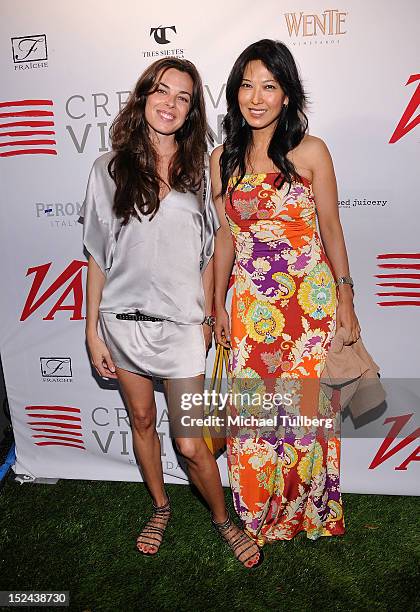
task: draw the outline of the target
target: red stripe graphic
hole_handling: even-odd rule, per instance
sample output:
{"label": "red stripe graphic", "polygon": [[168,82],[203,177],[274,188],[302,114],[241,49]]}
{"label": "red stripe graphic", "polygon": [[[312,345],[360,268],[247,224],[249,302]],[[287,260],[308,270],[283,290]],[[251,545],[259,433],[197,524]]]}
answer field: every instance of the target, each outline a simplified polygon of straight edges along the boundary
{"label": "red stripe graphic", "polygon": [[35,405],[29,405],[31,406],[26,406],[26,410],[52,410],[65,411],[81,413],[79,408],[71,407],[56,405],[47,406]]}
{"label": "red stripe graphic", "polygon": [[31,438],[43,438],[47,439],[60,440],[73,442],[79,444],[83,444],[83,441],[66,436],[60,436],[46,435],[36,434],[31,436],[33,437]]}
{"label": "red stripe graphic", "polygon": [[[48,130],[39,130],[29,131],[21,130],[23,131],[2,132],[0,135],[1,136],[18,137],[23,136],[44,135],[54,135],[55,133],[54,131]],[[12,143],[7,143],[10,144]]]}
{"label": "red stripe graphic", "polygon": [[0,102],[0,108],[2,107],[13,106],[29,106],[34,105],[38,106],[47,105],[52,106],[54,101],[50,100],[39,99],[41,100],[26,99],[28,100],[18,100],[6,102]]}
{"label": "red stripe graphic", "polygon": [[63,443],[57,442],[36,442],[35,444],[39,446],[54,446],[52,445],[61,446],[72,447],[81,449],[85,449],[85,447],[80,445],[67,442],[61,442]]}
{"label": "red stripe graphic", "polygon": [[420,290],[420,284],[418,283],[414,283],[394,282],[386,282],[382,283],[377,283],[377,286],[381,286],[385,287],[389,286],[390,287],[413,288],[419,288]]}
{"label": "red stripe graphic", "polygon": [[12,141],[4,143],[0,143],[1,148],[2,147],[7,146],[16,146],[37,145],[49,145],[56,144],[56,140],[46,139],[44,140],[26,140]]}
{"label": "red stripe graphic", "polygon": [[59,435],[69,434],[73,436],[82,436],[82,433],[73,431],[66,430],[65,432],[51,428],[33,427],[30,428],[34,431],[36,431],[43,432],[61,434]]}
{"label": "red stripe graphic", "polygon": [[[32,437],[36,446],[65,446],[74,448],[85,449],[82,432],[80,413],[80,409],[73,406],[47,405],[30,405],[25,407],[26,413],[29,418],[28,423],[32,431]],[[31,420],[35,418],[40,420]]]}
{"label": "red stripe graphic", "polygon": [[49,414],[45,414],[39,413],[33,414],[32,412],[31,416],[30,414],[31,418],[50,418],[63,420],[80,421],[81,421],[80,417],[77,417],[68,415],[64,415],[60,414],[61,415]]}
{"label": "red stripe graphic", "polygon": [[377,259],[388,259],[392,258],[411,259],[420,259],[420,253],[390,253],[388,254],[381,254],[377,255]]}
{"label": "red stripe graphic", "polygon": [[[54,127],[53,101],[48,99],[27,99],[0,102],[0,109],[4,112],[0,112],[0,140],[3,136],[6,140],[0,141],[0,157],[7,157],[27,155],[57,155],[55,139],[46,139],[41,136],[55,136],[55,130],[47,131],[42,130],[34,131],[30,130],[14,131],[1,131],[5,128],[18,127],[39,128]],[[11,122],[6,120],[12,118]]]}
{"label": "red stripe graphic", "polygon": [[39,110],[29,110],[27,111],[17,111],[9,113],[0,113],[0,118],[19,117],[17,116],[28,117],[49,116],[53,116],[53,112],[49,111]]}
{"label": "red stripe graphic", "polygon": [[36,154],[46,154],[57,155],[57,151],[50,149],[27,149],[25,150],[17,150],[0,153],[0,157],[7,157],[19,155]]}
{"label": "red stripe graphic", "polygon": [[416,279],[420,279],[420,274],[412,273],[414,274],[399,273],[395,273],[397,274],[379,274],[374,276],[377,278],[405,278]]}
{"label": "red stripe graphic", "polygon": [[376,293],[376,295],[381,296],[386,296],[405,297],[409,297],[420,298],[420,292],[378,292],[380,293]]}
{"label": "red stripe graphic", "polygon": [[[18,137],[23,136],[44,135],[54,135],[55,133],[54,131],[48,130],[39,130],[29,131],[21,130],[23,131],[4,132],[0,133],[0,136]],[[12,143],[7,143],[10,144]]]}
{"label": "red stripe graphic", "polygon": [[420,263],[418,264],[379,264],[378,267],[383,268],[387,268],[406,269],[419,269],[420,271]]}
{"label": "red stripe graphic", "polygon": [[63,428],[70,429],[74,428],[75,429],[81,429],[83,428],[79,425],[73,424],[60,423],[52,421],[52,422],[33,421],[29,421],[28,424],[31,425],[43,425]]}
{"label": "red stripe graphic", "polygon": [[393,301],[391,302],[378,302],[379,307],[380,306],[420,306],[420,301]]}
{"label": "red stripe graphic", "polygon": [[[376,295],[380,297],[399,298],[420,298],[420,291],[402,291],[399,289],[420,289],[420,283],[408,281],[420,279],[420,274],[413,271],[420,270],[420,253],[382,253],[377,255],[377,261],[395,259],[394,263],[378,263],[378,268],[382,269],[397,270],[405,270],[408,272],[383,274],[377,274],[373,276],[378,279],[389,279],[388,282],[376,282],[376,287],[387,287],[394,288],[394,290],[376,292]],[[411,299],[397,300],[393,300],[377,302],[379,306],[420,306],[420,302],[416,299]],[[409,279],[404,282],[399,282],[395,279]],[[407,260],[410,260],[414,263],[408,263]],[[412,261],[417,260],[417,262]]]}
{"label": "red stripe graphic", "polygon": [[[1,124],[0,123],[0,128],[11,127],[23,126],[30,127],[39,127],[54,126],[54,122],[52,121],[35,120],[33,121],[23,121],[9,122]],[[0,135],[2,135],[1,131]]]}

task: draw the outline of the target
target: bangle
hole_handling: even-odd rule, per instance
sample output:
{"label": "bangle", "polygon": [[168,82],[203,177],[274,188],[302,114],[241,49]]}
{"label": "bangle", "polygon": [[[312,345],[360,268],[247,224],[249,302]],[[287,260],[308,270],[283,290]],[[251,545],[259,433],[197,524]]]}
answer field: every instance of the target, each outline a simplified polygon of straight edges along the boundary
{"label": "bangle", "polygon": [[213,327],[215,323],[215,317],[210,315],[206,315],[202,323],[203,324],[205,324],[211,327]]}
{"label": "bangle", "polygon": [[354,284],[353,280],[350,276],[346,277],[347,276],[342,276],[337,279],[336,284],[337,288],[340,284],[347,284],[351,286],[353,289]]}

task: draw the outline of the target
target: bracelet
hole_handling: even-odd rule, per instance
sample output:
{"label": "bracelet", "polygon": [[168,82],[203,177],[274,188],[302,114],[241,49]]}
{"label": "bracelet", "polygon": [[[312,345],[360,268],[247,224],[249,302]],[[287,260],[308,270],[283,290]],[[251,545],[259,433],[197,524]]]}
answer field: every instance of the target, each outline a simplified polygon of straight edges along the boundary
{"label": "bracelet", "polygon": [[205,324],[211,327],[213,327],[215,323],[215,317],[211,315],[206,315],[202,323],[203,324]]}
{"label": "bracelet", "polygon": [[347,276],[342,276],[337,279],[336,283],[335,283],[337,287],[341,284],[347,284],[351,286],[353,289],[354,284],[353,280],[350,276],[346,277]]}

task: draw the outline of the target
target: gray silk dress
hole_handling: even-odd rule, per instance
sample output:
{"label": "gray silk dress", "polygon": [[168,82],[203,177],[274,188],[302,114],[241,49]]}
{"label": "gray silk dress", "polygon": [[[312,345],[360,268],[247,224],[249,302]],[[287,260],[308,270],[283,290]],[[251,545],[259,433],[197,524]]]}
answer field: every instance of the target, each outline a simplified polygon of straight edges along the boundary
{"label": "gray silk dress", "polygon": [[[114,182],[109,175],[107,167],[115,153],[111,152],[103,155],[95,161],[90,174],[85,201],[81,211],[84,245],[106,276],[99,309],[100,334],[105,342],[116,366],[143,375],[161,378],[190,378],[204,373],[206,352],[202,324],[205,315],[202,274],[213,254],[214,236],[220,224],[212,199],[209,179],[198,194],[171,191],[161,202],[160,207],[154,218],[142,216],[142,220],[132,216],[125,226],[113,214]],[[164,319],[158,322],[148,321],[120,320],[116,318],[116,313],[128,313],[137,310],[144,314]]]}

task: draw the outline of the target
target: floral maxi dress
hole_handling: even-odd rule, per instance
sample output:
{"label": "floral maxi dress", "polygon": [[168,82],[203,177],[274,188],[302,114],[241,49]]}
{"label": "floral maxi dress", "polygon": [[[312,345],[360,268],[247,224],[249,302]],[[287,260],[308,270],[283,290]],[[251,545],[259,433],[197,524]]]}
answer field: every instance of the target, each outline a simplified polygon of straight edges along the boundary
{"label": "floral maxi dress", "polygon": [[[278,173],[246,174],[226,201],[226,214],[232,234],[236,254],[231,317],[231,347],[229,367],[230,390],[250,392],[266,397],[293,384],[295,402],[290,406],[276,403],[275,409],[284,426],[271,431],[256,427],[228,432],[227,447],[229,475],[235,507],[248,532],[260,545],[278,540],[290,540],[297,532],[304,531],[310,539],[345,533],[339,479],[340,439],[336,429],[327,431],[325,427],[306,427],[285,419],[303,415],[333,417],[339,422],[339,415],[320,387],[319,380],[329,346],[335,331],[336,295],[333,275],[317,231],[315,202],[311,184],[305,178],[279,186]],[[229,414],[248,416],[257,414],[252,401],[241,402],[239,409],[233,400]],[[239,178],[233,177],[230,182],[231,189]]]}

